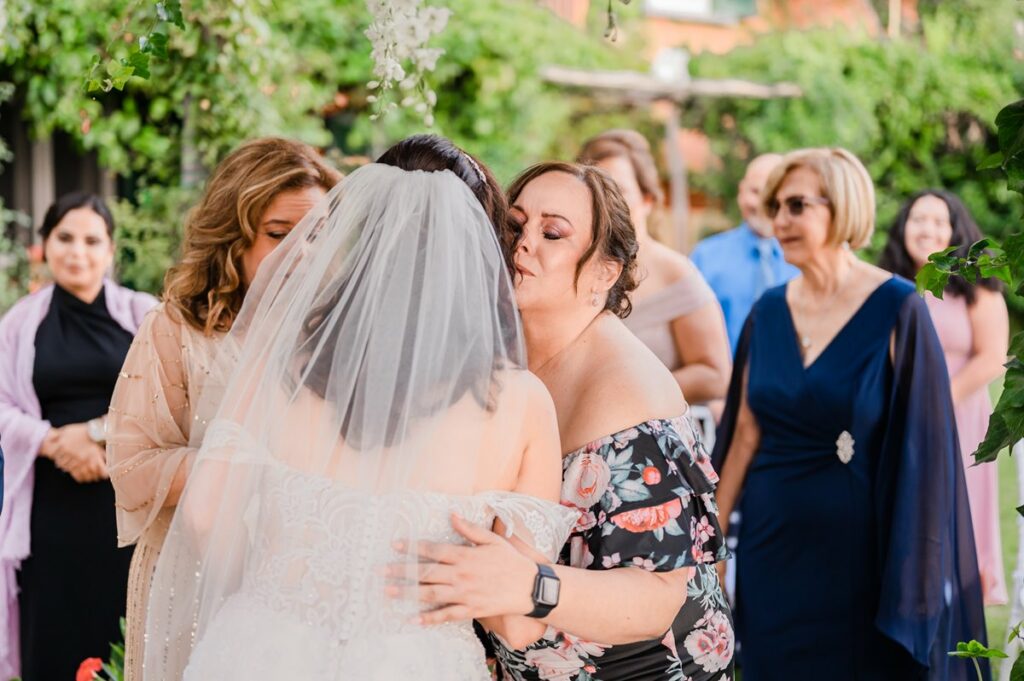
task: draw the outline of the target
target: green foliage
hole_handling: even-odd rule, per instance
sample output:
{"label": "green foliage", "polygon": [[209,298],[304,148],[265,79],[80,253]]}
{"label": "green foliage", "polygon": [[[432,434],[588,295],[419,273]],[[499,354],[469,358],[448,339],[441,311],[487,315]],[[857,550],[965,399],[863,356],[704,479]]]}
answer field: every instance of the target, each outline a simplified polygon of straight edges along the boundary
{"label": "green foliage", "polygon": [[[29,275],[29,266],[26,251],[21,245],[9,238],[5,229],[8,224],[26,225],[27,218],[24,214],[7,209],[0,199],[0,274],[0,316],[4,313],[21,297],[26,293]],[[0,137],[0,172],[4,171],[2,165],[12,160],[12,154],[5,141]],[[0,104],[7,101],[14,95],[14,88],[10,83],[0,82]]]}
{"label": "green foliage", "polygon": [[968,643],[961,642],[957,644],[957,649],[948,653],[949,656],[970,659],[974,664],[979,681],[983,681],[984,677],[978,663],[978,659],[1003,659],[1008,658],[1008,655],[997,649],[990,649],[985,646],[976,640],[973,640]]}
{"label": "green foliage", "polygon": [[124,645],[126,622],[124,617],[121,617],[119,623],[122,641],[110,644],[110,657],[109,661],[104,663],[103,670],[109,681],[123,681],[124,677],[124,669],[125,647]]}
{"label": "green foliage", "polygon": [[1012,286],[1013,280],[1011,262],[1006,252],[995,246],[990,239],[983,239],[971,245],[965,258],[952,255],[959,247],[953,246],[938,253],[932,254],[928,258],[930,265],[923,270],[917,278],[917,289],[919,293],[930,292],[938,298],[943,298],[946,286],[951,277],[959,275],[974,285],[979,278],[997,278]]}
{"label": "green foliage", "polygon": [[165,272],[177,259],[185,214],[198,197],[195,190],[179,188],[144,188],[137,193],[135,203],[124,200],[113,203],[111,207],[117,229],[115,236],[117,245],[117,255],[116,268],[119,281],[132,289],[155,292],[161,291]]}
{"label": "green foliage", "polygon": [[1016,219],[1006,187],[978,165],[998,147],[991,121],[1005,102],[1015,100],[1024,79],[1024,65],[1015,57],[1014,25],[1021,17],[1021,5],[1015,0],[967,0],[924,7],[920,33],[895,40],[880,39],[842,27],[810,31],[790,31],[765,35],[749,46],[724,55],[696,56],[691,68],[698,77],[739,77],[762,82],[791,81],[802,87],[802,98],[769,100],[698,100],[685,112],[686,120],[710,136],[714,150],[725,160],[724,172],[693,178],[693,182],[718,197],[731,197],[747,161],[757,153],[813,146],[846,146],[864,161],[876,185],[879,227],[873,245],[878,250],[901,203],[914,191],[931,186],[948,188],[963,199],[986,234],[1004,237]]}
{"label": "green foliage", "polygon": [[976,640],[973,640],[968,643],[957,643],[957,650],[948,653],[949,656],[970,659],[1004,659],[1008,657],[1003,651],[996,649],[990,649],[985,646]]}
{"label": "green foliage", "polygon": [[[918,290],[928,290],[940,297],[950,276],[961,276],[972,282],[978,277],[995,276],[1013,286],[1016,281],[1015,294],[1017,298],[1024,296],[1024,234],[1017,232],[1006,237],[1001,249],[992,240],[986,239],[972,245],[966,257],[952,257],[950,249],[929,257],[930,261],[917,276]],[[1004,389],[990,421],[988,431],[975,456],[978,463],[996,460],[1000,452],[1024,438],[1024,332],[1019,332],[1011,339],[1009,351],[1011,357],[1004,380]],[[1024,176],[1024,107],[1023,99],[1004,107],[995,118],[998,129],[998,151],[986,161],[986,165],[1001,168],[1006,175],[1010,188],[1019,193],[1024,193],[1024,185],[1020,181]]]}
{"label": "green foliage", "polygon": [[[1010,681],[1024,681],[1024,654],[1021,654],[1013,663],[1010,673]],[[1018,623],[1010,632],[1006,642],[1010,643],[1017,639],[1024,641],[1024,637],[1021,630],[1024,623]]]}
{"label": "green foliage", "polygon": [[27,292],[27,285],[29,274],[29,268],[27,256],[24,248],[0,233],[0,272],[4,272],[0,279],[0,315],[4,314],[13,304]]}
{"label": "green foliage", "polygon": [[[507,181],[527,165],[545,156],[561,139],[577,137],[569,119],[581,102],[542,82],[537,73],[542,66],[553,64],[599,68],[625,68],[639,65],[639,57],[603,40],[600,36],[580,31],[554,18],[550,12],[531,3],[512,0],[450,0],[444,3],[454,11],[448,27],[434,43],[446,50],[430,82],[438,94],[434,129],[487,161],[500,180]],[[380,151],[390,141],[423,130],[418,115],[398,112],[377,123],[361,116],[340,142],[347,148]],[[369,56],[359,33],[349,52],[351,59],[348,82],[360,83],[371,74]]]}
{"label": "green foliage", "polygon": [[46,3],[20,3],[12,8],[7,34],[0,44],[0,57],[24,99],[23,113],[39,137],[60,129],[72,135],[85,150],[97,150],[102,166],[144,182],[178,183],[184,154],[194,150],[199,163],[209,168],[241,139],[262,134],[286,134],[320,144],[330,141],[316,109],[329,98],[322,84],[308,82],[301,54],[278,44],[267,17],[276,10],[272,0],[251,0],[241,4],[201,0],[189,4],[188,29],[172,31],[165,39],[152,37],[144,48],[167,53],[168,58],[148,63],[151,78],[126,80],[124,92],[87,93],[80,83],[96,57],[96,45],[110,44],[110,56],[118,65],[104,70],[123,76],[138,44],[131,30],[149,23],[151,6],[128,0],[56,0]]}
{"label": "green foliage", "polygon": [[[302,2],[194,0],[188,3],[127,0],[52,0],[46,3],[13,3],[0,48],[0,61],[23,101],[22,113],[38,137],[60,130],[70,134],[83,151],[96,150],[101,164],[122,177],[132,201],[118,204],[119,270],[126,283],[157,292],[163,271],[175,255],[188,194],[220,159],[242,140],[261,135],[277,134],[372,156],[394,140],[423,129],[419,115],[403,112],[376,124],[369,122],[365,85],[372,77],[369,44],[363,33],[370,20],[363,0],[306,0]],[[539,80],[538,69],[547,64],[602,67],[639,66],[639,50],[628,52],[590,32],[576,30],[534,3],[523,0],[445,0],[454,16],[436,43],[447,50],[430,82],[438,94],[434,129],[486,159],[503,181],[570,135],[571,115],[578,102]],[[340,95],[347,105],[326,121],[322,111]]]}

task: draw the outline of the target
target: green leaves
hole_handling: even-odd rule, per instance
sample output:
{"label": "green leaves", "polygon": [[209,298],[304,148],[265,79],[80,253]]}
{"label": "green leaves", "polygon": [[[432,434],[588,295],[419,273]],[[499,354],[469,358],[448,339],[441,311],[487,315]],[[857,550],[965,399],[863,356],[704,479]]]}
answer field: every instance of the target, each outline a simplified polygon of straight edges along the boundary
{"label": "green leaves", "polygon": [[[683,126],[702,130],[722,164],[721,171],[692,174],[693,185],[717,200],[739,221],[732,197],[750,159],[760,153],[818,146],[844,146],[862,158],[875,183],[878,227],[867,255],[869,259],[880,250],[901,204],[913,193],[925,187],[942,187],[962,197],[983,233],[1000,239],[1017,228],[1020,209],[990,169],[979,169],[979,165],[1002,166],[994,117],[1004,105],[1021,97],[1016,81],[1017,64],[1005,57],[1014,50],[1013,26],[1020,13],[1020,0],[986,0],[983,6],[976,2],[921,3],[921,20],[912,37],[890,41],[842,30],[779,31],[759,37],[752,45],[721,54],[695,54],[690,64],[694,78],[743,78],[760,82],[789,81],[800,85],[805,95],[798,99],[751,100],[694,98],[683,110]],[[1019,301],[1014,311],[1024,311],[1024,301]]]}
{"label": "green leaves", "polygon": [[[127,57],[106,59],[104,70],[109,77],[105,78],[97,77],[97,71],[102,59],[98,55],[93,59],[90,70],[83,83],[84,88],[89,94],[101,91],[122,90],[132,76],[148,81],[151,75],[150,66],[152,57],[168,59],[168,36],[164,27],[169,23],[185,30],[185,25],[180,0],[163,0],[155,2],[155,16],[148,31],[139,37]],[[108,44],[107,52],[111,51]]]}
{"label": "green leaves", "polygon": [[148,54],[140,52],[133,52],[125,62],[133,71],[133,75],[147,80],[150,76],[149,63],[150,59]]}
{"label": "green leaves", "polygon": [[1024,681],[1024,653],[1021,653],[1015,661],[1011,669],[1010,676],[1010,681]]}
{"label": "green leaves", "polygon": [[977,166],[978,170],[988,170],[1002,167],[1004,159],[1002,152],[995,152],[987,157]]}
{"label": "green leaves", "polygon": [[961,642],[957,644],[957,649],[948,653],[949,656],[967,659],[971,659],[974,665],[979,681],[983,681],[983,676],[978,661],[980,659],[1008,658],[1008,655],[999,649],[989,649],[976,640],[973,640],[968,643]]}
{"label": "green leaves", "polygon": [[916,284],[919,294],[929,290],[933,295],[941,299],[949,278],[958,270],[961,259],[951,255],[958,248],[950,247],[941,252],[929,255],[929,262],[919,272],[916,278]]}
{"label": "green leaves", "polygon": [[163,0],[156,2],[156,11],[160,21],[171,23],[184,31],[185,27],[180,0]]}
{"label": "green leaves", "polygon": [[165,60],[168,56],[167,46],[168,44],[168,35],[158,30],[154,30],[146,36],[139,37],[139,47],[141,53],[150,54]]}
{"label": "green leaves", "polygon": [[1008,655],[999,649],[990,649],[985,646],[976,640],[973,640],[968,643],[961,642],[957,644],[957,649],[948,653],[949,656],[954,657],[976,659],[992,659],[996,658],[1001,659],[1008,658]]}
{"label": "green leaves", "polygon": [[[1010,672],[1010,681],[1024,681],[1024,652],[1022,652],[1014,662]],[[1018,623],[1011,631],[1006,642],[1011,643],[1015,639],[1022,639],[1021,633],[1024,623]],[[1017,508],[1019,513],[1024,514],[1024,506]]]}
{"label": "green leaves", "polygon": [[[983,239],[971,245],[965,257],[953,256],[958,247],[951,247],[929,256],[929,262],[919,272],[916,277],[917,289],[919,293],[929,292],[941,299],[950,277],[959,276],[974,284],[980,278],[997,278],[1012,286],[1014,277],[1010,261],[1006,253],[990,239]],[[1014,254],[1024,250],[1024,234],[1013,243]]]}
{"label": "green leaves", "polygon": [[999,130],[998,134],[999,146],[1004,159],[1001,165],[1008,177],[1008,185],[1010,189],[1019,193],[1024,193],[1024,99],[1013,103],[1003,108],[996,117],[996,124]]}

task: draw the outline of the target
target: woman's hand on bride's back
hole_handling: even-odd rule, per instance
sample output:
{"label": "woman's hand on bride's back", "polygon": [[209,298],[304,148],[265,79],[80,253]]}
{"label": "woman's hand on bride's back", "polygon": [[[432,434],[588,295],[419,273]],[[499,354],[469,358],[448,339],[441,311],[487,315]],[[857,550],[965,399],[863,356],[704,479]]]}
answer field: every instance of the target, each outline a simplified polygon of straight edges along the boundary
{"label": "woman's hand on bride's back", "polygon": [[414,546],[401,546],[399,550],[415,554],[423,562],[392,566],[388,574],[391,579],[413,582],[412,586],[389,585],[388,594],[395,598],[414,598],[432,609],[421,614],[418,621],[424,625],[508,615],[525,615],[533,610],[532,593],[534,578],[537,573],[536,563],[510,541],[490,530],[453,515],[452,527],[470,542],[471,546],[420,542]]}

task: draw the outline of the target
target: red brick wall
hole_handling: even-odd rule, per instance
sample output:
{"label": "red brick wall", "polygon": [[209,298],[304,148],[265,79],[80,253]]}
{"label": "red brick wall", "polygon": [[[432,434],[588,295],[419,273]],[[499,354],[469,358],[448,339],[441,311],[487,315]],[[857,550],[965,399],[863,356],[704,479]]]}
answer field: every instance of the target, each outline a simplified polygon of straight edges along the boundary
{"label": "red brick wall", "polygon": [[554,13],[563,19],[577,26],[581,27],[585,25],[587,16],[590,6],[590,0],[543,0],[544,4],[548,6]]}

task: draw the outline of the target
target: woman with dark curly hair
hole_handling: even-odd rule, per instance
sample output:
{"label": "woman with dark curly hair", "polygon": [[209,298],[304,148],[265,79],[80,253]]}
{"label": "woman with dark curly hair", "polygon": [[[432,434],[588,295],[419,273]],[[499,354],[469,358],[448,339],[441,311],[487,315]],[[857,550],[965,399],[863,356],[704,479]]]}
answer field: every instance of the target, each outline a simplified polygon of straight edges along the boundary
{"label": "woman with dark curly hair", "polygon": [[631,311],[630,294],[636,287],[636,235],[626,203],[610,177],[596,167],[546,162],[526,170],[509,189],[517,302],[522,316],[530,370],[546,385],[554,400],[563,450],[561,503],[581,516],[555,564],[486,529],[456,518],[452,524],[475,548],[433,544],[421,547],[426,558],[451,568],[423,564],[421,600],[438,608],[422,615],[427,623],[502,615],[532,616],[534,634],[513,642],[492,635],[505,676],[518,681],[559,678],[568,680],[689,678],[704,681],[731,678],[733,649],[731,615],[718,581],[714,564],[727,555],[712,498],[716,479],[708,457],[687,416],[688,407],[670,371],[621,321]]}
{"label": "woman with dark curly hair", "polygon": [[[949,281],[942,299],[927,294],[926,301],[946,359],[961,451],[964,460],[967,486],[985,605],[1005,604],[1008,598],[999,529],[998,470],[994,462],[974,466],[973,453],[984,438],[992,408],[987,386],[1003,374],[1008,350],[1009,321],[1001,283],[998,279],[981,279],[975,284],[956,276]],[[954,246],[958,255],[966,255],[967,249],[983,237],[964,203],[955,194],[939,189],[926,189],[910,197],[901,209],[889,233],[889,239],[879,264],[882,268],[912,280],[931,254]]]}
{"label": "woman with dark curly hair", "polygon": [[244,143],[221,162],[208,182],[204,195],[187,219],[181,261],[166,274],[163,303],[145,320],[126,359],[111,402],[107,457],[116,497],[119,544],[125,546],[136,544],[128,585],[125,677],[129,681],[141,678],[143,635],[150,585],[166,532],[206,426],[192,417],[208,375],[214,353],[223,335],[230,329],[259,266],[322,196],[340,180],[340,174],[324,162],[317,151],[302,143],[279,138],[260,138]]}

